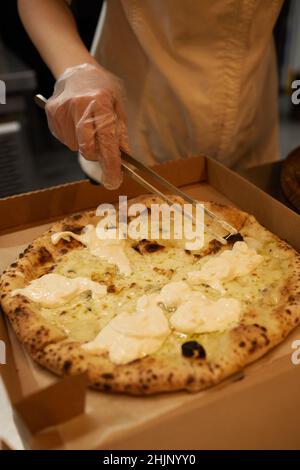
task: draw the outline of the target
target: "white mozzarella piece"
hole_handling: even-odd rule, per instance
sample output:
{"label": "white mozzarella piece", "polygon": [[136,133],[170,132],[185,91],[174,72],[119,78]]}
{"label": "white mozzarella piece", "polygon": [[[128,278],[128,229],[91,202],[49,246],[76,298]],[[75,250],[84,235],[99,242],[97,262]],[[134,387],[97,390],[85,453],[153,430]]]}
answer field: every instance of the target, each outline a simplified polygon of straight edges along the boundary
{"label": "white mozzarella piece", "polygon": [[155,296],[150,296],[144,295],[138,300],[135,314],[122,313],[113,318],[110,323],[112,328],[122,334],[139,338],[159,337],[168,335],[169,331],[168,322],[162,310],[157,305]]}
{"label": "white mozzarella piece", "polygon": [[107,292],[106,286],[97,283],[87,278],[79,277],[71,279],[61,275],[52,273],[43,276],[30,282],[30,284],[24,288],[16,289],[11,292],[13,296],[20,294],[28,298],[33,301],[38,303],[45,307],[54,307],[63,305],[69,301],[74,297],[84,291],[91,290],[94,298],[102,298]]}
{"label": "white mozzarella piece", "polygon": [[108,352],[111,362],[118,364],[127,364],[137,359],[142,358],[157,351],[162,345],[164,341],[165,337],[154,337],[152,338],[128,336],[117,331],[109,324],[103,328],[96,338],[92,341],[82,346],[86,350],[99,353],[103,353]]}
{"label": "white mozzarella piece", "polygon": [[116,265],[121,273],[128,276],[131,272],[130,262],[124,251],[124,240],[120,239],[114,239],[108,238],[109,234],[109,230],[101,231],[101,238],[98,236],[96,228],[92,225],[87,225],[82,234],[78,235],[70,231],[58,232],[51,236],[51,240],[53,244],[57,244],[60,239],[68,239],[73,238],[84,244],[93,255],[106,260],[108,262]]}
{"label": "white mozzarella piece", "polygon": [[110,360],[114,363],[119,364],[125,364],[153,353],[159,349],[170,332],[168,322],[162,311],[157,305],[156,296],[145,296],[140,297],[137,303],[136,312],[132,313],[122,313],[113,318],[106,327],[103,328],[94,340],[84,345],[84,349],[101,353],[108,352]]}
{"label": "white mozzarella piece", "polygon": [[251,248],[244,242],[236,242],[231,250],[224,250],[221,254],[210,259],[202,266],[201,270],[188,273],[188,279],[190,283],[195,285],[203,283],[207,283],[212,287],[221,291],[224,292],[222,282],[230,281],[238,277],[247,275],[253,271],[263,260],[263,257],[257,253],[255,249]]}
{"label": "white mozzarella piece", "polygon": [[189,334],[200,333],[207,333],[215,331],[222,331],[239,321],[241,309],[241,305],[238,300],[231,298],[222,298],[216,301],[211,301],[207,299],[199,298],[195,297],[179,306],[179,307],[169,320],[174,329],[180,332]]}
{"label": "white mozzarella piece", "polygon": [[190,287],[186,282],[182,281],[176,282],[171,282],[167,284],[161,289],[160,293],[157,298],[159,302],[161,302],[168,307],[172,308],[177,307],[184,301],[188,299],[192,291]]}

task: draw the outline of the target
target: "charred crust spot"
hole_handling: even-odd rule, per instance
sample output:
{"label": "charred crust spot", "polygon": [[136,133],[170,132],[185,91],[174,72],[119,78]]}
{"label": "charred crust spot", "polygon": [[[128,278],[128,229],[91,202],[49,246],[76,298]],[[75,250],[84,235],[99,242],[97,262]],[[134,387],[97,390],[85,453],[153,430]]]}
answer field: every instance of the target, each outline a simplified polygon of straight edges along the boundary
{"label": "charred crust spot", "polygon": [[183,356],[189,358],[195,357],[197,358],[204,359],[206,358],[206,354],[205,350],[201,344],[200,344],[196,341],[189,341],[184,343],[183,343],[181,347],[182,353]]}
{"label": "charred crust spot", "polygon": [[220,249],[222,246],[221,242],[220,242],[217,240],[214,239],[210,241],[209,245],[210,253],[213,254],[217,253]]}
{"label": "charred crust spot", "polygon": [[11,264],[11,267],[15,268],[16,266],[17,268],[17,263],[15,262]]}
{"label": "charred crust spot", "polygon": [[167,380],[168,380],[169,383],[171,383],[173,379],[173,373],[171,372],[168,376]]}
{"label": "charred crust spot", "polygon": [[264,338],[265,342],[265,344],[266,346],[270,344],[270,341],[266,334],[263,334],[262,337]]}
{"label": "charred crust spot", "polygon": [[288,297],[288,302],[289,302],[293,303],[296,299],[295,300],[295,296],[291,295]]}
{"label": "charred crust spot", "polygon": [[24,253],[26,253],[32,249],[33,247],[31,243],[29,246],[28,244],[28,246],[24,251]]}
{"label": "charred crust spot", "polygon": [[20,253],[19,256],[19,258],[23,258],[24,257],[24,253]]}
{"label": "charred crust spot", "polygon": [[43,326],[42,326],[36,331],[35,335],[36,333],[36,336],[43,336],[41,335],[47,336],[49,335],[49,331]]}
{"label": "charred crust spot", "polygon": [[115,285],[112,284],[107,287],[107,292],[110,293],[114,293],[116,292],[116,288]]}
{"label": "charred crust spot", "polygon": [[164,249],[164,247],[155,242],[154,244],[153,242],[148,244],[147,244],[145,248],[148,253],[151,253]]}
{"label": "charred crust spot", "polygon": [[244,240],[243,236],[239,233],[235,233],[237,234],[233,234],[227,237],[225,237],[226,239],[228,244],[233,244],[239,241],[244,241]]}
{"label": "charred crust spot", "polygon": [[4,285],[5,287],[9,286],[9,282],[5,282]]}
{"label": "charred crust spot", "polygon": [[64,373],[67,373],[70,369],[72,365],[72,361],[68,360],[64,361],[63,365],[63,369]]}
{"label": "charred crust spot", "polygon": [[150,387],[146,384],[143,384],[142,387],[143,390],[148,390],[149,388]]}
{"label": "charred crust spot", "polygon": [[258,344],[256,340],[252,340],[251,342],[251,346],[249,350],[249,353],[254,353],[256,350],[258,346]]}
{"label": "charred crust spot", "polygon": [[102,378],[106,380],[110,380],[114,379],[114,375],[111,373],[103,373],[101,376]]}
{"label": "charred crust spot", "polygon": [[291,310],[290,309],[286,309],[286,313],[289,315],[291,315]]}
{"label": "charred crust spot", "polygon": [[23,314],[23,312],[22,308],[19,307],[15,308],[14,313],[14,314],[18,316],[19,315]]}
{"label": "charred crust spot", "polygon": [[191,375],[189,375],[186,380],[186,385],[192,384],[195,380],[195,378]]}
{"label": "charred crust spot", "polygon": [[53,260],[52,254],[50,253],[46,247],[40,247],[38,251],[38,263],[43,264],[45,264],[49,262],[52,262]]}
{"label": "charred crust spot", "polygon": [[268,331],[267,330],[267,328],[263,326],[256,323],[255,323],[252,325],[258,328],[264,332]]}
{"label": "charred crust spot", "polygon": [[164,249],[165,247],[154,241],[151,241],[144,239],[132,246],[133,249],[143,255],[143,254],[147,254],[156,252]]}
{"label": "charred crust spot", "polygon": [[66,224],[62,226],[62,231],[68,231],[72,232],[76,234],[80,234],[83,228],[83,226],[81,225],[76,225]]}
{"label": "charred crust spot", "polygon": [[245,341],[240,341],[239,346],[240,348],[244,348],[246,345]]}
{"label": "charred crust spot", "polygon": [[158,273],[159,274],[166,276],[170,278],[174,273],[174,269],[170,268],[171,269],[165,269],[157,267],[154,267],[153,270],[154,271]]}
{"label": "charred crust spot", "polygon": [[60,255],[61,253],[62,255],[67,253],[68,251],[68,249],[66,248],[61,248],[59,251]]}
{"label": "charred crust spot", "polygon": [[106,383],[104,384],[103,385],[103,390],[109,392],[107,391],[111,391],[111,385]]}
{"label": "charred crust spot", "polygon": [[73,220],[80,220],[82,217],[82,215],[80,214],[74,214],[72,217]]}

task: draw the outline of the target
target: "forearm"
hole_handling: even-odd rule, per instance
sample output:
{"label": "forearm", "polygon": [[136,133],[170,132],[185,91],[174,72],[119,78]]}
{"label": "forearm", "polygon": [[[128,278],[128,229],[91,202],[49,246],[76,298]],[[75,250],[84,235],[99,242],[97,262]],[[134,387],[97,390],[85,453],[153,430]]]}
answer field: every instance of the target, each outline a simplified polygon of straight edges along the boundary
{"label": "forearm", "polygon": [[20,16],[26,30],[44,60],[56,78],[68,67],[84,63],[96,63],[94,59],[84,45],[78,33],[74,19],[65,0],[18,0],[18,7]]}

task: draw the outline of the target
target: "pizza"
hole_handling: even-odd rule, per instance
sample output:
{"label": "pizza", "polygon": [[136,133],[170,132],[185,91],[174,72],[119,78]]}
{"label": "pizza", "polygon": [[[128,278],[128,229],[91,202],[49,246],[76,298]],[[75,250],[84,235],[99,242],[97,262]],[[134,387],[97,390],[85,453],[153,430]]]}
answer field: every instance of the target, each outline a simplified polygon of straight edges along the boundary
{"label": "pizza", "polygon": [[[99,390],[141,395],[182,390],[195,392],[216,384],[262,356],[279,343],[300,323],[300,256],[293,248],[266,229],[252,216],[238,209],[212,202],[205,202],[206,207],[235,227],[238,233],[229,237],[226,246],[213,238],[212,233],[204,233],[204,245],[196,250],[187,249],[186,240],[153,238],[144,235],[139,238],[99,239],[95,229],[101,218],[93,211],[78,213],[58,222],[34,241],[1,276],[1,301],[2,307],[19,339],[25,346],[30,356],[40,365],[61,376],[86,372],[90,387]],[[157,197],[146,195],[129,201],[129,207],[135,203],[143,203],[147,209],[146,218],[150,217],[152,204],[160,201]],[[172,197],[179,204],[183,203],[178,197]]]}

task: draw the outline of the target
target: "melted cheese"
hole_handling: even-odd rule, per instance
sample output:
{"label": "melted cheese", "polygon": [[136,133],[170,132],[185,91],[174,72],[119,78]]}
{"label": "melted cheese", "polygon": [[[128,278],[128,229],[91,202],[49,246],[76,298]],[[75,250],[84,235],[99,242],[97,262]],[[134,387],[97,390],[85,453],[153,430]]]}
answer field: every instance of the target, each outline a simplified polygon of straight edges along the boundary
{"label": "melted cheese", "polygon": [[179,306],[177,310],[170,319],[170,323],[174,329],[180,332],[189,334],[202,333],[207,333],[215,331],[221,331],[226,329],[239,320],[241,309],[241,305],[238,300],[231,298],[222,298],[216,301],[213,301],[199,297],[196,293],[191,299]]}
{"label": "melted cheese", "polygon": [[102,298],[107,292],[106,286],[94,282],[87,278],[81,277],[74,278],[72,279],[58,274],[50,273],[32,281],[30,283],[27,287],[13,290],[12,293],[13,296],[20,294],[45,307],[54,307],[66,304],[68,302],[74,297],[84,291],[91,290],[94,298]]}
{"label": "melted cheese", "polygon": [[162,288],[160,293],[157,298],[159,302],[162,302],[166,307],[170,308],[174,308],[179,306],[183,301],[188,300],[189,296],[190,296],[192,291],[190,287],[186,282],[182,281],[176,282],[171,282],[167,284]]}
{"label": "melted cheese", "polygon": [[188,273],[188,279],[190,283],[195,285],[203,283],[207,283],[212,287],[221,291],[224,292],[222,282],[229,281],[241,276],[245,276],[252,272],[263,260],[263,257],[257,253],[255,249],[251,248],[244,242],[236,242],[231,250],[225,250],[219,255],[212,258],[202,266],[201,270]]}
{"label": "melted cheese", "polygon": [[125,312],[118,315],[111,320],[107,326],[103,328],[95,339],[83,346],[84,349],[101,353],[108,352],[110,360],[114,363],[119,364],[125,364],[153,353],[159,349],[170,332],[168,322],[162,311],[157,305],[156,296],[152,295],[148,296],[144,295],[138,300],[135,313],[131,314]]}
{"label": "melted cheese", "polygon": [[[82,234],[78,235],[70,231],[59,232],[52,235],[51,240],[53,244],[57,244],[60,239],[64,239],[69,240],[71,237],[77,240],[86,246],[92,255],[104,259],[110,263],[115,264],[121,273],[128,276],[131,272],[130,262],[124,251],[124,240],[108,238],[109,232],[108,230],[101,232],[101,238],[98,236],[96,228],[92,225],[87,225]],[[107,238],[103,237],[107,236]]]}

